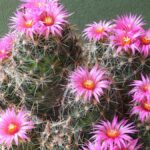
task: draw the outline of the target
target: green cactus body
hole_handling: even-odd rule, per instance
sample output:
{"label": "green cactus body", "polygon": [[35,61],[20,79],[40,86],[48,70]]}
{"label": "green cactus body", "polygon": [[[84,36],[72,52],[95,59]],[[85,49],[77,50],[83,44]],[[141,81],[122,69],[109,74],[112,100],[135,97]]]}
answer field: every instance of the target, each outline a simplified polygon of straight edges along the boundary
{"label": "green cactus body", "polygon": [[[34,39],[27,38],[23,36],[18,36],[14,44],[14,48],[12,53],[12,57],[10,61],[11,65],[7,65],[6,69],[5,69],[10,80],[8,81],[11,85],[9,89],[11,89],[13,93],[17,96],[20,102],[24,104],[31,109],[32,108],[38,113],[44,113],[59,104],[63,94],[63,84],[65,84],[65,78],[69,70],[72,70],[79,61],[81,49],[79,45],[78,39],[68,24],[65,29],[62,37],[54,37],[50,36],[47,40],[43,37],[39,36],[35,36]],[[9,92],[9,96],[7,93],[6,98],[8,95],[8,99],[13,99],[12,95]]]}

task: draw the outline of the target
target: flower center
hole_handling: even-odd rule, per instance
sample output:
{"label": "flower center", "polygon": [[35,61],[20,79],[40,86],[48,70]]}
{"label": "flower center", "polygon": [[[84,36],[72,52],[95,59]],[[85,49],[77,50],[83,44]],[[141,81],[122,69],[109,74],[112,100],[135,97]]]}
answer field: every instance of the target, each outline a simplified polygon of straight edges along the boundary
{"label": "flower center", "polygon": [[44,17],[43,21],[44,25],[49,26],[53,25],[54,24],[54,20],[51,16],[47,16],[45,17]]}
{"label": "flower center", "polygon": [[95,88],[95,84],[94,81],[90,80],[85,80],[83,83],[84,88],[88,89],[89,90],[93,90]]}
{"label": "flower center", "polygon": [[145,110],[150,112],[150,103],[146,102],[145,101],[142,105]]}
{"label": "flower center", "polygon": [[96,29],[96,33],[100,34],[101,33],[105,31],[106,30],[102,27],[100,27]]}
{"label": "flower center", "polygon": [[150,90],[150,84],[147,84],[143,86],[142,89],[144,92],[149,92]]}
{"label": "flower center", "polygon": [[107,135],[107,136],[111,138],[115,138],[119,136],[119,131],[118,131],[114,129],[109,129],[109,131],[108,129],[106,133]]}
{"label": "flower center", "polygon": [[142,38],[141,39],[142,43],[146,45],[150,44],[150,37],[146,37],[146,36]]}
{"label": "flower center", "polygon": [[8,133],[12,135],[18,132],[19,130],[19,129],[18,125],[14,123],[10,123],[8,127]]}
{"label": "flower center", "polygon": [[131,39],[130,38],[126,36],[127,37],[123,37],[123,45],[129,45],[131,43]]}
{"label": "flower center", "polygon": [[33,20],[27,20],[25,23],[25,27],[27,28],[31,28],[33,25]]}

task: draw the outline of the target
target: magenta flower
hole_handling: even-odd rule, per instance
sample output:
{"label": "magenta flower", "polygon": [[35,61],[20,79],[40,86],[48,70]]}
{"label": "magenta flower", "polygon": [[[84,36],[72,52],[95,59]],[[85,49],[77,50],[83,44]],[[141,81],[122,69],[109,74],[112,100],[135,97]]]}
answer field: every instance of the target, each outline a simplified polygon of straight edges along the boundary
{"label": "magenta flower", "polygon": [[25,9],[21,9],[22,12],[18,11],[15,16],[16,17],[12,17],[12,22],[11,27],[12,29],[22,33],[29,37],[33,38],[33,35],[42,35],[46,37],[47,39],[49,36],[50,35],[56,36],[61,36],[64,26],[68,23],[67,19],[69,16],[68,12],[67,12],[61,4],[59,4],[57,0],[52,1],[42,0],[22,0],[27,3],[24,4],[20,6],[22,7],[20,8],[25,7]]}
{"label": "magenta flower", "polygon": [[67,19],[69,15],[62,5],[53,5],[53,3],[50,3],[46,8],[41,10],[38,15],[38,32],[42,33],[45,37],[48,37],[51,33],[54,36],[58,35],[59,36],[63,35],[62,34],[62,31],[64,27],[68,22],[66,19]]}
{"label": "magenta flower", "polygon": [[13,45],[14,37],[14,35],[13,34],[9,34],[4,37],[0,39],[0,61],[1,61],[9,57],[11,53]]}
{"label": "magenta flower", "polygon": [[94,100],[91,98],[95,98],[96,101],[99,102],[99,98],[104,94],[104,89],[108,89],[110,85],[110,80],[109,82],[108,77],[106,71],[105,71],[101,69],[96,66],[94,66],[89,72],[88,69],[80,67],[78,68],[73,72],[71,74],[69,78],[70,84],[69,82],[69,86],[70,88],[72,93],[74,93],[77,97],[77,99],[83,97],[85,101],[90,101]]}
{"label": "magenta flower", "polygon": [[115,48],[116,48],[116,52],[117,54],[121,53],[125,53],[132,54],[134,55],[136,51],[140,51],[138,50],[139,48],[139,44],[138,39],[140,35],[139,31],[138,33],[126,32],[119,30],[115,30],[114,34],[111,36],[110,37],[110,42],[112,47]]}
{"label": "magenta flower", "polygon": [[110,33],[112,29],[112,22],[108,21],[109,22],[103,21],[99,21],[99,23],[94,22],[94,23],[87,25],[87,26],[84,30],[83,32],[85,33],[83,35],[90,41],[97,41],[102,40],[106,38],[107,38]]}
{"label": "magenta flower", "polygon": [[145,99],[147,99],[150,103],[150,76],[147,76],[141,75],[141,80],[136,80],[130,85],[134,87],[133,88],[129,93],[130,94],[133,96],[133,100],[137,102],[140,102],[144,100]]}
{"label": "magenta flower", "polygon": [[118,119],[119,118],[115,116],[112,122],[106,121],[102,121],[98,124],[94,126],[94,136],[92,137],[95,141],[96,142],[101,143],[102,147],[102,149],[106,149],[113,150],[114,147],[116,146],[120,147],[123,146],[121,145],[126,146],[126,142],[128,142],[132,140],[132,136],[131,138],[130,134],[134,134],[136,131],[134,125],[133,127],[133,123],[127,123],[127,120],[121,120],[119,123]]}
{"label": "magenta flower", "polygon": [[140,50],[141,54],[145,55],[144,56],[144,57],[148,57],[150,54],[150,29],[146,30],[148,31],[144,31],[144,32],[140,39]]}
{"label": "magenta flower", "polygon": [[20,1],[25,3],[20,6],[22,9],[24,7],[28,9],[30,8],[33,9],[38,8],[45,7],[45,6],[47,2],[47,0],[20,0]]}
{"label": "magenta flower", "polygon": [[131,115],[135,115],[133,114],[138,115],[139,120],[141,120],[141,122],[145,122],[150,121],[150,101],[144,100],[139,103],[136,104],[138,105],[133,106],[133,107],[131,111]]}
{"label": "magenta flower", "polygon": [[138,139],[134,139],[136,140],[132,140],[128,142],[125,146],[121,146],[121,147],[116,146],[113,150],[140,150],[142,146],[141,144],[138,144]]}
{"label": "magenta flower", "polygon": [[29,116],[28,112],[21,110],[15,111],[14,108],[10,109],[9,107],[6,111],[1,113],[0,116],[0,143],[6,145],[8,149],[14,144],[18,145],[19,144],[19,140],[23,140],[24,141],[30,139],[27,136],[27,132],[32,129],[34,128],[33,123],[30,119]]}
{"label": "magenta flower", "polygon": [[40,10],[42,8],[43,9],[47,7],[50,3],[53,3],[53,5],[58,5],[58,0],[20,0],[25,3],[21,4],[20,8],[26,8],[27,10],[31,9],[32,10]]}
{"label": "magenta flower", "polygon": [[116,23],[115,29],[127,32],[131,32],[134,33],[139,32],[142,28],[142,27],[144,24],[143,20],[141,16],[133,15],[129,14],[131,15],[126,15],[117,17],[116,21],[115,19],[115,25]]}
{"label": "magenta flower", "polygon": [[100,143],[96,142],[98,143],[93,143],[89,142],[86,146],[81,149],[84,150],[102,150],[101,147]]}
{"label": "magenta flower", "polygon": [[12,17],[12,23],[11,27],[12,29],[22,33],[22,34],[26,34],[25,35],[30,37],[33,38],[33,34],[36,33],[35,26],[35,25],[37,22],[36,18],[36,14],[32,11],[28,12],[25,13],[21,12],[18,11],[15,15],[15,17]]}

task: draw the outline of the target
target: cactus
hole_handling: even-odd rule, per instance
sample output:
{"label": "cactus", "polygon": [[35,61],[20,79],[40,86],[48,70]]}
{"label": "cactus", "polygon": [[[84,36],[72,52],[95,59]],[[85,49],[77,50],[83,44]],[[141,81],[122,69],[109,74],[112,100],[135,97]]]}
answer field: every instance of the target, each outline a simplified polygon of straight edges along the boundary
{"label": "cactus", "polygon": [[[149,149],[148,141],[149,139],[149,109],[150,79],[149,75],[150,58],[149,54],[150,44],[150,30],[145,31],[143,27],[143,22],[141,17],[132,15],[119,17],[113,21],[101,21],[98,23],[89,24],[83,32],[83,36],[90,41],[82,45],[81,42],[81,37],[76,34],[74,28],[68,21],[69,14],[58,0],[22,0],[24,3],[20,5],[11,21],[11,33],[0,40],[0,73],[1,77],[0,82],[0,92],[1,96],[0,103],[1,114],[0,127],[0,149],[24,150],[76,150],[81,149],[96,150],[101,149],[110,150],[127,149],[131,150],[136,149]],[[27,136],[27,129],[33,130]],[[2,131],[6,125],[6,131]],[[19,134],[22,134],[18,142]],[[21,126],[24,122],[26,127]],[[11,133],[11,140],[9,143],[9,139]],[[10,122],[9,118],[14,120]],[[23,111],[24,107],[26,111]]]}
{"label": "cactus", "polygon": [[[2,86],[2,90],[7,91],[6,89],[7,87],[8,91],[5,95],[6,99],[11,100],[15,103],[20,105],[21,104],[25,104],[29,109],[33,109],[37,113],[44,113],[48,112],[52,108],[59,104],[63,94],[63,89],[62,85],[65,84],[65,78],[69,71],[73,69],[75,65],[79,63],[81,50],[79,43],[79,40],[77,36],[74,32],[72,26],[66,23],[63,26],[62,36],[50,35],[46,37],[37,33],[32,36],[32,37],[26,34],[21,34],[17,31],[15,31],[15,39],[12,48],[12,55],[7,63],[2,67],[5,73],[7,78],[9,79],[6,83],[4,82]],[[25,13],[20,10],[19,14],[20,13]],[[26,11],[31,11],[26,8]],[[52,92],[55,90],[56,93]],[[61,7],[60,5],[56,7]],[[46,4],[49,6],[50,4]]]}
{"label": "cactus", "polygon": [[[25,102],[27,106],[31,109],[34,104],[36,109],[37,106],[37,110],[46,111],[51,107],[51,108],[59,104],[60,99],[63,92],[63,87],[62,89],[61,84],[65,84],[64,79],[67,74],[69,70],[73,69],[77,62],[79,57],[80,51],[80,47],[76,44],[78,44],[75,35],[73,35],[72,31],[66,27],[63,38],[55,38],[51,37],[48,39],[43,39],[41,36],[37,41],[28,41],[24,38],[16,38],[20,40],[15,42],[12,60],[13,66],[15,66],[13,71],[14,73],[12,77],[10,73],[11,78],[15,80],[17,92],[17,96],[22,97],[23,101],[22,93],[25,93]],[[55,89],[56,93],[51,92]],[[41,45],[37,43],[41,41]],[[34,45],[34,42],[38,45]]]}
{"label": "cactus", "polygon": [[[116,113],[118,115],[121,117],[125,117],[130,118],[130,114],[132,114],[130,110],[133,109],[133,105],[129,104],[132,102],[135,106],[138,100],[128,94],[131,89],[131,83],[135,80],[141,79],[141,74],[149,74],[149,67],[150,63],[149,50],[145,49],[148,43],[144,43],[143,40],[145,35],[148,37],[149,29],[146,34],[144,30],[141,26],[143,25],[140,18],[136,18],[140,20],[136,21],[133,21],[136,17],[131,15],[129,16],[121,17],[115,21],[114,25],[113,23],[102,21],[96,24],[96,23],[89,25],[84,31],[84,36],[90,40],[90,42],[84,45],[83,53],[84,57],[82,58],[87,58],[86,61],[89,66],[96,64],[105,68],[109,71],[113,81],[113,85],[115,88],[110,89],[115,92],[116,97],[111,97],[112,109],[115,108],[115,104],[112,103],[113,101],[117,101],[118,105]],[[141,122],[141,128],[137,127],[139,129],[139,133],[134,135],[134,139],[140,137],[141,141],[145,144],[143,146],[145,149],[150,148],[148,142],[144,142],[149,139],[149,120],[145,123]],[[94,29],[97,30],[101,28],[103,28],[105,33],[102,32],[100,37],[98,32],[94,33]],[[126,21],[132,22],[131,28],[125,25]],[[118,42],[122,37],[124,41],[125,40],[123,44]],[[147,120],[149,117],[148,108],[145,113],[147,113]],[[146,46],[141,47],[143,42]],[[105,118],[110,118],[107,114]],[[135,39],[139,40],[136,44]],[[149,75],[146,80],[149,81]],[[146,101],[149,101],[148,96]],[[138,123],[135,120],[134,124]],[[146,132],[143,135],[143,130]],[[142,40],[141,44],[138,42]],[[109,28],[113,28],[110,31]],[[141,35],[141,29],[143,33]],[[131,120],[134,121],[133,117]],[[122,25],[117,25],[120,23]],[[129,20],[132,18],[133,20]],[[132,39],[134,36],[134,40]],[[129,110],[129,106],[131,106],[130,108]]]}

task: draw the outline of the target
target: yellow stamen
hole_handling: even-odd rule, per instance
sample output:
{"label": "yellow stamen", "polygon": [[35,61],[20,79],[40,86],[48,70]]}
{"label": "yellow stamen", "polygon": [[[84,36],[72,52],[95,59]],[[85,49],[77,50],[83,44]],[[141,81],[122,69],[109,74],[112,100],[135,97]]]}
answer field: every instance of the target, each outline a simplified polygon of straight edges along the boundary
{"label": "yellow stamen", "polygon": [[144,102],[143,105],[143,107],[145,110],[150,112],[150,103],[146,102]]}
{"label": "yellow stamen", "polygon": [[146,36],[142,38],[141,39],[142,43],[146,45],[150,44],[150,37],[146,37]]}
{"label": "yellow stamen", "polygon": [[84,88],[88,89],[89,90],[93,90],[95,88],[95,84],[94,81],[90,80],[85,80],[83,83]]}
{"label": "yellow stamen", "polygon": [[11,134],[16,134],[14,133],[18,132],[18,126],[16,124],[12,123],[10,123],[8,127],[8,133]]}
{"label": "yellow stamen", "polygon": [[111,138],[115,138],[119,136],[119,131],[118,131],[114,129],[109,129],[109,131],[108,129],[106,133],[107,135],[107,136]]}
{"label": "yellow stamen", "polygon": [[31,28],[33,25],[33,20],[27,20],[25,23],[25,27],[27,28]]}
{"label": "yellow stamen", "polygon": [[46,26],[50,26],[54,24],[54,19],[52,17],[48,16],[46,16],[43,20],[43,21]]}
{"label": "yellow stamen", "polygon": [[123,37],[123,45],[129,45],[131,43],[131,39],[128,37]]}
{"label": "yellow stamen", "polygon": [[150,91],[150,84],[147,84],[143,86],[142,89],[145,93],[146,92]]}
{"label": "yellow stamen", "polygon": [[101,33],[105,31],[106,30],[102,27],[100,27],[96,29],[96,33]]}

